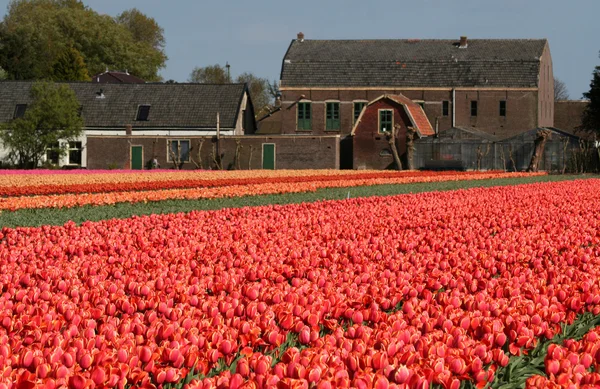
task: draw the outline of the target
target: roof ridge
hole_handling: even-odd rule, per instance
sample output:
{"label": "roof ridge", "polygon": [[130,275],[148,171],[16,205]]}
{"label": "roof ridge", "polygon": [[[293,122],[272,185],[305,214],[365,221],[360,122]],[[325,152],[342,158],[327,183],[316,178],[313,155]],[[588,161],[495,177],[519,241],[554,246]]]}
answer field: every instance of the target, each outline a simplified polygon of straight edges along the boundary
{"label": "roof ridge", "polygon": [[59,81],[37,80],[0,80],[0,83],[16,83],[14,84],[23,83],[21,84],[40,82],[49,82],[59,84],[64,84],[91,85],[96,86],[100,85],[104,86],[108,85],[113,86],[133,86],[156,85],[167,85],[171,86],[176,85],[195,85],[218,86],[242,86],[247,83],[227,83],[223,84],[217,83],[206,83],[178,82],[174,83],[158,82],[130,83],[99,83],[88,81]]}
{"label": "roof ridge", "polygon": [[[434,41],[453,42],[457,42],[461,40],[458,38],[373,38],[343,39],[338,39],[335,38],[331,39],[304,39],[303,42],[298,43],[313,42],[325,41],[346,42],[354,42],[377,41],[408,41],[413,42]],[[549,39],[545,37],[543,38],[469,38],[469,42],[476,41],[544,41]]]}

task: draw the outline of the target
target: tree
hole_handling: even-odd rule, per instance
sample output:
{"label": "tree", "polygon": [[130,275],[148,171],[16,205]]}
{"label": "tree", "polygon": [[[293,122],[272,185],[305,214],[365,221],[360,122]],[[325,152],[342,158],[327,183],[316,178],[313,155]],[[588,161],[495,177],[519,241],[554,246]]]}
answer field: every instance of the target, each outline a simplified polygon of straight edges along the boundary
{"label": "tree", "polygon": [[257,118],[267,113],[272,106],[275,97],[273,94],[273,88],[268,79],[255,76],[251,73],[246,72],[239,75],[236,79],[236,83],[247,83],[251,99],[255,108],[255,115]]}
{"label": "tree", "polygon": [[89,81],[90,77],[81,53],[76,49],[72,47],[68,47],[53,66],[53,75],[52,79],[56,81]]}
{"label": "tree", "polygon": [[17,161],[20,168],[36,168],[49,148],[64,156],[66,149],[54,146],[61,140],[71,141],[81,135],[83,126],[83,120],[79,114],[79,103],[72,89],[66,84],[59,85],[47,82],[38,82],[31,86],[30,95],[33,102],[27,107],[24,117],[16,119],[4,124],[0,133],[0,138],[6,148],[10,150],[9,157]]}
{"label": "tree", "polygon": [[[165,64],[167,58],[163,50],[164,40],[161,30],[153,19],[146,17],[137,11],[126,11],[118,17],[119,21],[109,15],[101,15],[77,0],[13,0],[9,3],[8,11],[0,25],[0,65],[7,73],[9,79],[28,80],[53,79],[54,66],[70,47],[78,51],[85,63],[89,74],[101,73],[107,68],[118,69],[127,69],[133,74],[149,81],[160,81],[158,72]],[[140,22],[139,30],[131,26],[132,20]]]}
{"label": "tree", "polygon": [[600,66],[596,66],[590,86],[590,90],[583,94],[584,98],[588,99],[589,103],[583,115],[582,124],[583,129],[594,131],[600,136]]}
{"label": "tree", "polygon": [[121,25],[127,28],[131,33],[136,41],[145,43],[160,51],[164,51],[165,46],[164,31],[153,18],[148,17],[135,8],[122,12],[114,19]]}
{"label": "tree", "polygon": [[569,93],[565,83],[561,80],[557,78],[554,78],[554,101],[564,100],[568,100],[569,98]]}
{"label": "tree", "polygon": [[218,64],[202,67],[195,67],[192,71],[188,79],[189,82],[199,83],[216,84],[223,84],[231,82],[231,81],[226,69]]}

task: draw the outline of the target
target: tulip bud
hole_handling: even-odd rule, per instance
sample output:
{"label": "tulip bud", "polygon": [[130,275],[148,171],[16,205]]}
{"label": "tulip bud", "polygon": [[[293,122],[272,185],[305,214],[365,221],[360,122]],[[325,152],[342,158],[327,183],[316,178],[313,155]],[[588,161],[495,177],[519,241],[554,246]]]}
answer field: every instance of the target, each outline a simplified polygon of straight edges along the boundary
{"label": "tulip bud", "polygon": [[403,384],[409,381],[411,374],[409,370],[406,366],[402,365],[395,371],[394,376],[394,381],[399,384]]}
{"label": "tulip bud", "polygon": [[559,362],[555,360],[547,360],[545,361],[546,369],[546,373],[550,374],[551,375],[555,375],[559,372],[560,366]]}
{"label": "tulip bud", "polygon": [[140,361],[144,362],[142,363],[146,363],[151,360],[152,353],[151,349],[147,346],[145,346],[140,349],[139,356]]}
{"label": "tulip bud", "polygon": [[310,343],[310,330],[308,326],[304,326],[301,330],[299,334],[299,340],[301,344],[306,344]]}
{"label": "tulip bud", "polygon": [[104,383],[106,378],[106,374],[103,368],[102,368],[98,366],[92,372],[91,376],[92,382],[93,380],[96,385],[100,385]]}
{"label": "tulip bud", "polygon": [[80,375],[76,375],[69,378],[69,388],[78,389],[84,389],[86,386],[86,380]]}

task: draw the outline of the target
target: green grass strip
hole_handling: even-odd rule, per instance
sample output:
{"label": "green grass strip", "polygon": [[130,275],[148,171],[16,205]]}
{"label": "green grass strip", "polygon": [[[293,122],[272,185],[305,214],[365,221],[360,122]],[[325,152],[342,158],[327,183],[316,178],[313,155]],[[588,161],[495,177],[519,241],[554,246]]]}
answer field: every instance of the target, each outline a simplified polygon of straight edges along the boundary
{"label": "green grass strip", "polygon": [[164,214],[168,213],[189,212],[195,210],[214,210],[218,209],[275,204],[287,204],[328,200],[336,200],[359,197],[384,196],[435,191],[444,191],[460,189],[524,184],[542,182],[552,182],[588,178],[599,178],[599,175],[550,175],[544,176],[479,180],[447,181],[443,182],[365,186],[334,188],[325,188],[312,192],[264,195],[211,199],[185,200],[167,200],[156,202],[121,203],[103,206],[94,206],[88,205],[80,207],[65,208],[24,209],[13,211],[1,211],[0,216],[0,227],[35,227],[43,225],[62,225],[69,221],[80,224],[86,221],[97,221],[116,218],[126,218],[136,215]]}

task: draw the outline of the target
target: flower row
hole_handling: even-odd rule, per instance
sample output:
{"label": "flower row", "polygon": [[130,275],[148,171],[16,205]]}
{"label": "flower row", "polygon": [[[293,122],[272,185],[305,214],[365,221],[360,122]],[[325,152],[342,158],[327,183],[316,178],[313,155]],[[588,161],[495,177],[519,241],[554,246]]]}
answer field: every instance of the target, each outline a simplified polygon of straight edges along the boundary
{"label": "flower row", "polygon": [[527,384],[527,388],[554,388],[587,387],[591,388],[600,386],[600,328],[597,327],[588,333],[579,341],[571,339],[566,340],[562,345],[552,344],[548,347],[548,351],[545,360],[545,371],[548,377],[535,376],[528,379]]}
{"label": "flower row", "polygon": [[74,388],[133,385],[139,387],[158,387],[184,379],[192,370],[208,377],[191,382],[187,387],[265,387],[274,385],[289,387],[427,387],[432,383],[455,389],[464,379],[480,384],[493,381],[495,368],[506,365],[511,354],[517,355],[560,330],[560,326],[585,310],[600,314],[600,219],[592,204],[600,190],[600,180],[581,181],[338,201],[151,216],[53,227],[2,229],[0,240],[0,385],[43,385],[50,388],[68,385]]}
{"label": "flower row", "polygon": [[[264,178],[321,176],[340,176],[353,175],[358,172],[351,170],[274,170],[218,171],[192,170],[194,171],[156,170],[141,171],[137,170],[121,171],[78,171],[68,174],[36,174],[37,170],[29,171],[20,170],[16,173],[6,175],[0,174],[0,187],[55,185],[91,184],[112,183],[135,183],[161,181],[210,180],[233,179]],[[389,174],[389,171],[364,171],[360,173],[383,174]],[[398,174],[405,174],[411,172],[394,172]],[[424,172],[420,174],[426,175],[430,172]]]}
{"label": "flower row", "polygon": [[[341,179],[347,180],[415,178],[434,177],[461,177],[465,179],[475,178],[482,175],[499,174],[504,174],[504,172],[426,172],[416,171],[400,172],[372,171],[370,172],[355,172],[340,174],[281,175],[270,176],[240,177],[230,177],[223,175],[211,178],[210,174],[203,176],[198,174],[194,179],[186,175],[182,177],[169,175],[165,176],[157,174],[151,175],[152,180],[145,180],[143,175],[136,180],[129,175],[122,176],[127,181],[117,181],[121,178],[117,175],[102,176],[97,174],[94,178],[99,180],[95,182],[59,183],[37,185],[33,184],[9,186],[0,186],[0,197],[76,193],[99,193],[172,189],[203,188],[263,184],[292,183],[301,183],[319,181],[337,181]],[[156,179],[164,177],[162,181]]]}
{"label": "flower row", "polygon": [[392,184],[401,184],[471,180],[479,180],[505,178],[513,178],[546,174],[544,173],[480,173],[466,176],[459,174],[387,177],[381,178],[357,178],[351,177],[340,179],[326,179],[317,181],[309,180],[296,180],[292,179],[281,182],[252,183],[248,184],[182,189],[167,189],[138,191],[93,193],[46,195],[0,198],[0,210],[10,210],[44,208],[68,208],[89,205],[109,205],[127,202],[131,203],[168,200],[188,200],[251,196],[260,195],[311,192],[324,188],[331,188],[365,186]]}

